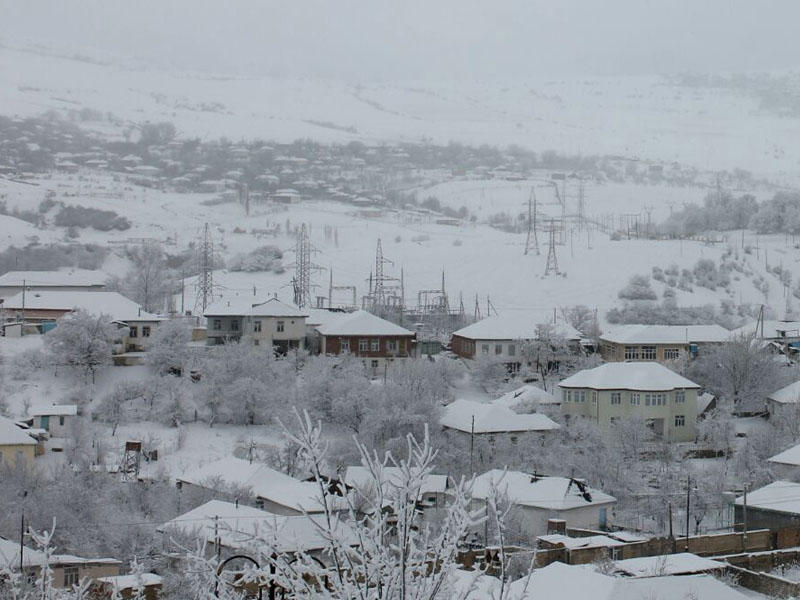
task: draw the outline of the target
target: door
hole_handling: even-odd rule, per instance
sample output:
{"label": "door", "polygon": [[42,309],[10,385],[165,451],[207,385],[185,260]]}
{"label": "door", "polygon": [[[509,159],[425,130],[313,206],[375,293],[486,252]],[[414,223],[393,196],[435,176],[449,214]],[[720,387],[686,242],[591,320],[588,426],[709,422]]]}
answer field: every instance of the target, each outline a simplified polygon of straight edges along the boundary
{"label": "door", "polygon": [[599,525],[600,529],[606,529],[607,525],[607,509],[605,508],[601,508],[599,512]]}
{"label": "door", "polygon": [[41,416],[40,418],[40,422],[41,428],[47,431],[49,431],[49,416]]}

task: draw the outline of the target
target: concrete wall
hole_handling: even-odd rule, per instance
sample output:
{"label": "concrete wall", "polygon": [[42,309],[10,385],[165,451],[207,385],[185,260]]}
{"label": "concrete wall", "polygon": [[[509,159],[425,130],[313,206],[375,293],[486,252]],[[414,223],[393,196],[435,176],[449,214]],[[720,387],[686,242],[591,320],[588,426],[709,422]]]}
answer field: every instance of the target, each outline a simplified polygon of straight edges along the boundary
{"label": "concrete wall", "polygon": [[[603,427],[608,427],[613,420],[637,416],[647,419],[661,419],[663,423],[663,437],[671,441],[694,441],[697,415],[697,389],[684,389],[685,401],[681,403],[675,402],[675,390],[663,391],[667,396],[666,404],[662,406],[646,406],[646,393],[627,390],[593,390],[589,388],[561,388],[563,414],[572,417],[579,416],[593,419]],[[675,425],[675,415],[684,415],[684,425],[680,427]],[[576,392],[585,392],[586,402],[576,402]],[[620,404],[611,404],[613,393],[621,393]],[[632,394],[639,394],[638,404],[632,404]],[[571,392],[570,396],[571,400],[567,401],[567,391]],[[594,402],[594,394],[598,396]]]}
{"label": "concrete wall", "polygon": [[[58,438],[68,437],[73,421],[76,417],[71,415],[51,415],[49,418],[49,424],[47,429],[51,437],[60,437]],[[42,428],[42,420],[41,416],[35,416],[33,428]]]}
{"label": "concrete wall", "polygon": [[0,445],[0,464],[14,467],[17,466],[17,461],[19,457],[26,467],[32,467],[34,459],[36,443],[28,445]]}

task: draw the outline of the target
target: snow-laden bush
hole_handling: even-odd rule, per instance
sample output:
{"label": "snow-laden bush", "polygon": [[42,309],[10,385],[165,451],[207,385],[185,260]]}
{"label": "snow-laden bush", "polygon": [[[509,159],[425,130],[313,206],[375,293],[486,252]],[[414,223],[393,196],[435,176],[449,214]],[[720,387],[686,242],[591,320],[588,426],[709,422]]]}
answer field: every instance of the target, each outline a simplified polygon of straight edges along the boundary
{"label": "snow-laden bush", "polygon": [[231,271],[254,272],[264,271],[268,272],[283,273],[285,269],[282,264],[283,253],[278,247],[271,245],[267,245],[256,248],[248,253],[241,253],[234,256],[231,260],[228,267]]}
{"label": "snow-laden bush", "polygon": [[116,230],[123,231],[129,229],[131,225],[130,221],[126,218],[119,215],[115,212],[80,206],[65,206],[55,215],[54,222],[55,226],[86,228],[84,227],[91,227],[100,231],[109,231]]}
{"label": "snow-laden bush", "polygon": [[649,278],[644,275],[633,275],[629,281],[628,285],[617,294],[619,298],[627,300],[657,300],[656,292],[652,289]]}

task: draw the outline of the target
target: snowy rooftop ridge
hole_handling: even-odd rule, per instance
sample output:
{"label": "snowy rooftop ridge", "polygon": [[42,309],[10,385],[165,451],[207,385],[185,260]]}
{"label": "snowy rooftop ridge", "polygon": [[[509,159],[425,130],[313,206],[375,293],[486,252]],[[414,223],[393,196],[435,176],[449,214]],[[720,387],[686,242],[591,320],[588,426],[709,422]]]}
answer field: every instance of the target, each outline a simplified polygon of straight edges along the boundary
{"label": "snowy rooftop ridge", "polygon": [[76,286],[93,287],[105,285],[105,277],[102,272],[82,269],[63,269],[61,270],[37,271],[9,271],[0,276],[0,286],[20,286],[25,285],[33,287],[61,287]]}
{"label": "snowy rooftop ridge", "polygon": [[552,394],[534,385],[526,384],[514,390],[507,392],[491,402],[499,406],[504,406],[513,410],[515,406],[523,402],[534,402],[540,404],[560,404],[559,400],[555,398]]}
{"label": "snowy rooftop ridge", "polygon": [[7,445],[35,445],[37,442],[11,420],[4,417],[0,416],[0,446]]}
{"label": "snowy rooftop ridge", "polygon": [[475,340],[534,340],[538,338],[537,325],[541,323],[552,325],[554,334],[570,340],[578,340],[582,337],[574,327],[562,321],[551,323],[546,320],[538,320],[536,315],[525,314],[511,314],[499,316],[490,316],[454,332],[454,336]]}
{"label": "snowy rooftop ridge", "polygon": [[721,343],[727,341],[730,337],[731,332],[719,325],[661,325],[627,324],[617,326],[605,332],[600,336],[600,340],[620,344],[666,344],[673,343],[677,344],[698,343]]}
{"label": "snowy rooftop ridge", "polygon": [[377,336],[413,336],[415,333],[387,320],[383,319],[364,310],[358,310],[351,313],[342,313],[340,317],[324,324],[318,328],[320,334],[326,336],[372,335]]}
{"label": "snowy rooftop ridge", "polygon": [[[371,474],[367,468],[363,466],[348,466],[345,471],[343,482],[346,486],[352,487],[363,492],[368,490],[369,487],[374,484],[374,480]],[[447,475],[433,474],[428,474],[424,479],[419,490],[420,494],[433,493],[443,493],[447,490],[448,480]],[[383,468],[383,473],[385,477],[385,483],[392,486],[397,486],[401,485],[402,477],[402,471],[397,467],[388,466]]]}
{"label": "snowy rooftop ridge", "polygon": [[[538,476],[518,471],[504,471],[500,469],[493,469],[476,477],[473,482],[472,497],[485,500],[494,490],[505,492],[512,503],[520,505],[553,510],[567,510],[594,505],[610,504],[616,502],[616,498],[596,489],[585,486],[574,479],[554,476]],[[585,488],[586,494],[581,490],[581,486]]]}
{"label": "snowy rooftop ridge", "polygon": [[797,444],[767,459],[768,462],[793,466],[800,466],[800,444]]}
{"label": "snowy rooftop ridge", "polygon": [[291,318],[303,318],[308,316],[307,312],[282,302],[275,297],[264,301],[257,301],[254,297],[242,296],[235,296],[230,298],[220,300],[208,306],[203,315],[207,317],[220,316],[284,317]]}
{"label": "snowy rooftop ridge", "polygon": [[[748,493],[747,500],[748,507],[778,512],[793,514],[800,514],[800,483],[779,480]],[[743,505],[744,500],[743,496],[735,499],[735,504],[740,506]]]}
{"label": "snowy rooftop ridge", "polygon": [[699,385],[656,362],[610,362],[591,369],[585,369],[561,381],[558,385],[563,388],[586,388],[602,390],[614,390],[619,389],[649,391],[659,391],[690,388],[699,389]]}
{"label": "snowy rooftop ridge", "polygon": [[768,395],[767,398],[776,402],[783,404],[794,403],[792,404],[800,403],[800,381],[796,381]]}
{"label": "snowy rooftop ridge", "polygon": [[43,406],[34,408],[29,412],[29,416],[76,416],[78,407],[74,404],[68,404],[58,405],[54,404],[50,406]]}
{"label": "snowy rooftop ridge", "polygon": [[[77,309],[83,310],[94,315],[106,314],[110,316],[113,321],[125,322],[130,321],[159,321],[163,318],[147,312],[137,303],[116,292],[104,291],[30,291],[25,294],[24,305],[25,310],[40,310],[71,311]],[[23,294],[21,292],[6,299],[4,303],[5,310],[23,310]]]}
{"label": "snowy rooftop ridge", "polygon": [[518,414],[509,408],[498,404],[459,399],[444,407],[440,423],[444,427],[468,433],[473,431],[473,416],[474,418],[474,433],[481,434],[520,432],[541,431],[548,431],[558,429],[559,425],[545,415],[539,413],[527,414]]}
{"label": "snowy rooftop ridge", "polygon": [[701,557],[692,553],[684,552],[670,555],[640,557],[616,561],[614,565],[616,570],[633,577],[650,577],[670,575],[682,575],[723,570],[725,565],[717,561]]}

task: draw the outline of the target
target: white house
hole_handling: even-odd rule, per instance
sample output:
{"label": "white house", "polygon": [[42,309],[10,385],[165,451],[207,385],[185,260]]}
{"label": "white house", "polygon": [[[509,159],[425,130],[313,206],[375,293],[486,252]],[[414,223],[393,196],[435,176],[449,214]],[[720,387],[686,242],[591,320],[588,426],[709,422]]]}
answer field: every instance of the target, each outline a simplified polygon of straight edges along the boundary
{"label": "white house", "polygon": [[538,537],[548,534],[548,519],[560,519],[565,521],[568,527],[592,529],[606,529],[610,523],[610,513],[617,501],[614,497],[586,485],[583,480],[571,478],[543,476],[515,471],[504,471],[500,469],[494,469],[475,477],[471,490],[473,506],[477,508],[484,508],[491,493],[505,493],[513,507],[513,516],[526,534],[532,537]]}
{"label": "white house", "polygon": [[7,466],[32,466],[35,454],[37,443],[25,430],[19,427],[11,420],[4,417],[0,416],[0,467]]}
{"label": "white house", "polygon": [[[311,514],[323,512],[324,508],[321,502],[319,484],[312,481],[301,481],[264,465],[233,457],[227,457],[187,471],[175,479],[180,487],[194,486],[229,495],[233,491],[248,491],[255,497],[256,506],[274,514],[285,515]],[[343,498],[338,498],[339,502],[332,502],[336,510],[347,508]]]}
{"label": "white house", "polygon": [[636,417],[643,418],[657,437],[678,442],[694,440],[698,407],[697,394],[700,386],[656,362],[610,362],[591,369],[583,370],[561,381],[559,385],[562,391],[562,413],[569,418],[580,417],[592,419],[604,428],[617,420]]}
{"label": "white house", "polygon": [[42,407],[38,407],[31,410],[30,415],[33,419],[33,427],[47,431],[51,437],[59,438],[63,438],[69,435],[72,424],[78,413],[78,406],[74,405],[54,405]]}
{"label": "white house", "polygon": [[800,444],[797,444],[767,459],[770,469],[779,479],[793,481],[797,482],[800,481]]}
{"label": "white house", "polygon": [[491,436],[508,435],[512,441],[516,441],[519,435],[550,432],[558,429],[559,425],[542,413],[518,414],[509,408],[493,403],[484,403],[470,400],[458,399],[443,408],[440,424],[443,428],[469,435]]}
{"label": "white house", "polygon": [[766,399],[766,406],[770,419],[781,421],[789,419],[797,419],[800,415],[800,381],[796,381],[768,395]]}

